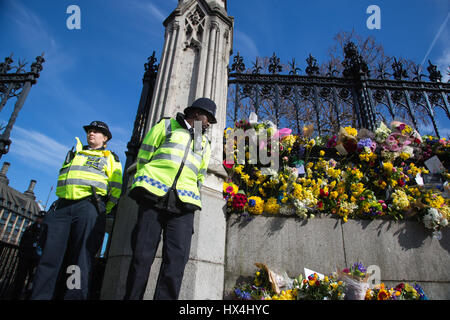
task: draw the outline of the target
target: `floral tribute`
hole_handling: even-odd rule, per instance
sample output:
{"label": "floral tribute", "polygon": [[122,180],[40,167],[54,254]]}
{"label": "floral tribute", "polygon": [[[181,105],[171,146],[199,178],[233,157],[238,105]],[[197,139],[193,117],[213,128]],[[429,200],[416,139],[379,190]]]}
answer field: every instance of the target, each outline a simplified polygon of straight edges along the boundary
{"label": "floral tribute", "polygon": [[[237,159],[239,140],[243,137],[237,137],[234,142],[234,163],[223,162],[229,176],[228,181],[224,183],[223,194],[227,202],[227,211],[249,218],[263,214],[271,215],[296,216],[300,218],[313,218],[320,213],[338,217],[345,222],[350,218],[381,219],[416,219],[422,221],[425,227],[433,232],[434,237],[439,238],[441,229],[447,226],[450,215],[449,185],[450,175],[447,170],[450,166],[450,141],[444,138],[440,139],[430,136],[420,136],[416,130],[404,123],[393,121],[388,127],[382,121],[374,132],[347,127],[341,128],[337,135],[312,138],[313,126],[305,126],[301,135],[294,135],[289,128],[277,129],[270,121],[258,122],[239,121],[235,123],[235,128],[227,128],[224,133],[227,140],[238,129],[247,130],[251,129],[256,133],[259,152],[269,152],[274,150],[270,143],[275,143],[279,154],[279,170],[275,171],[266,167],[270,174],[263,173],[264,165],[250,161],[249,145],[245,145],[245,163],[238,163]],[[431,172],[427,165],[428,161],[440,164],[441,168],[439,172]],[[272,137],[266,145],[259,137],[263,134]]]}
{"label": "floral tribute", "polygon": [[[232,299],[243,300],[350,300],[356,299],[354,295],[350,295],[349,291],[351,286],[348,278],[358,279],[363,282],[367,280],[366,268],[359,262],[352,265],[352,267],[343,269],[326,276],[320,276],[316,273],[305,276],[301,273],[297,278],[291,279],[285,274],[281,276],[275,273],[264,264],[258,263],[254,263],[258,268],[251,283],[247,282],[241,283],[233,288],[231,295]],[[393,287],[387,287],[383,282],[370,289],[367,284],[358,300],[429,300],[420,285],[416,284],[412,285],[408,283],[401,283]]]}

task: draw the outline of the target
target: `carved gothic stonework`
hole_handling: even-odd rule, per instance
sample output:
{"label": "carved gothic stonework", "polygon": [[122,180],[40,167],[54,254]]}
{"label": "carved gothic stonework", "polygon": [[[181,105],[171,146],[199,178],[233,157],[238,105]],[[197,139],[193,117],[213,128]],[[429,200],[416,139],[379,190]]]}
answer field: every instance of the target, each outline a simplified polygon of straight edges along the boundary
{"label": "carved gothic stonework", "polygon": [[205,28],[205,14],[201,8],[197,5],[186,15],[185,22],[185,33],[186,39],[184,43],[184,49],[191,48],[200,48],[201,46],[203,36]]}

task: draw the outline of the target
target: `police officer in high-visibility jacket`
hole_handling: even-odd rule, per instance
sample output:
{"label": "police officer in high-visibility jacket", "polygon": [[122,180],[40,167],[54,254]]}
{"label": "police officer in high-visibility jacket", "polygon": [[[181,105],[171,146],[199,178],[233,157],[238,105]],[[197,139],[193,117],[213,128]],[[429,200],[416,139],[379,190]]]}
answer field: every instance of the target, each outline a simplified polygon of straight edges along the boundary
{"label": "police officer in high-visibility jacket", "polygon": [[147,133],[138,152],[137,169],[129,196],[137,201],[139,206],[137,223],[133,232],[131,241],[133,255],[129,271],[124,299],[137,300],[143,299],[151,267],[163,232],[163,247],[162,262],[153,299],[178,299],[185,266],[188,261],[193,230],[194,211],[201,209],[200,189],[205,179],[211,152],[211,145],[204,132],[215,122],[216,104],[208,98],[199,98],[175,118],[163,118]]}
{"label": "police officer in high-visibility jacket", "polygon": [[[56,194],[59,198],[52,206],[42,222],[46,228],[46,238],[41,258],[38,265],[33,285],[31,300],[48,300],[54,298],[55,290],[59,273],[65,275],[63,284],[65,288],[64,299],[70,299],[83,300],[88,298],[91,269],[95,255],[99,250],[103,241],[105,229],[105,214],[110,213],[117,203],[121,193],[122,183],[122,166],[117,155],[106,149],[106,144],[112,137],[110,130],[104,122],[94,121],[83,127],[87,135],[87,145],[83,146],[78,137],[76,147],[69,151],[59,174],[57,185]],[[60,270],[64,262],[64,266],[71,266],[66,270]]]}

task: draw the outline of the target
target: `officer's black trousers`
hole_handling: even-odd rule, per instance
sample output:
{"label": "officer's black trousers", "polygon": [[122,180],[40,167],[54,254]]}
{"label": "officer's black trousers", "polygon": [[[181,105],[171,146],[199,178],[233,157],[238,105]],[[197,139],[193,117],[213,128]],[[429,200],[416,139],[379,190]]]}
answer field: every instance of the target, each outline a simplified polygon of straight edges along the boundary
{"label": "officer's black trousers", "polygon": [[182,214],[171,214],[164,210],[157,209],[150,205],[141,205],[138,212],[138,220],[132,235],[132,243],[133,255],[128,275],[126,293],[124,299],[129,300],[142,300],[144,295],[150,271],[161,237],[161,233],[163,234],[162,263],[160,269],[153,299],[158,300],[174,300],[178,298],[185,267],[189,257],[193,227],[194,212]]}
{"label": "officer's black trousers", "polygon": [[[104,237],[105,223],[104,204],[99,201],[100,214],[92,202],[86,199],[80,201],[76,201],[64,207],[48,213],[45,217],[43,223],[47,227],[46,242],[35,275],[31,298],[33,300],[48,300],[53,299],[58,277],[64,258],[69,266],[76,266],[69,269],[69,274],[64,269],[60,271],[65,274],[64,282],[67,278],[67,288],[63,299],[72,300],[84,300],[88,298],[91,267],[93,263],[94,257],[100,248]],[[73,278],[68,280],[68,277],[79,277],[79,279]]]}

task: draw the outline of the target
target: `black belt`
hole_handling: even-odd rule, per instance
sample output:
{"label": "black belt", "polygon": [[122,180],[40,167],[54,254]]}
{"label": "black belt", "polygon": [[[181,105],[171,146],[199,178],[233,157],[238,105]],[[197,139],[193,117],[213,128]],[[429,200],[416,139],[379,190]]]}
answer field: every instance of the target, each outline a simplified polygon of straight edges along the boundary
{"label": "black belt", "polygon": [[[72,199],[59,198],[56,205],[55,210],[61,209],[82,201],[87,200],[91,202],[93,202],[92,195],[81,199],[71,200]],[[105,203],[106,203],[106,197],[100,197],[101,200]]]}

